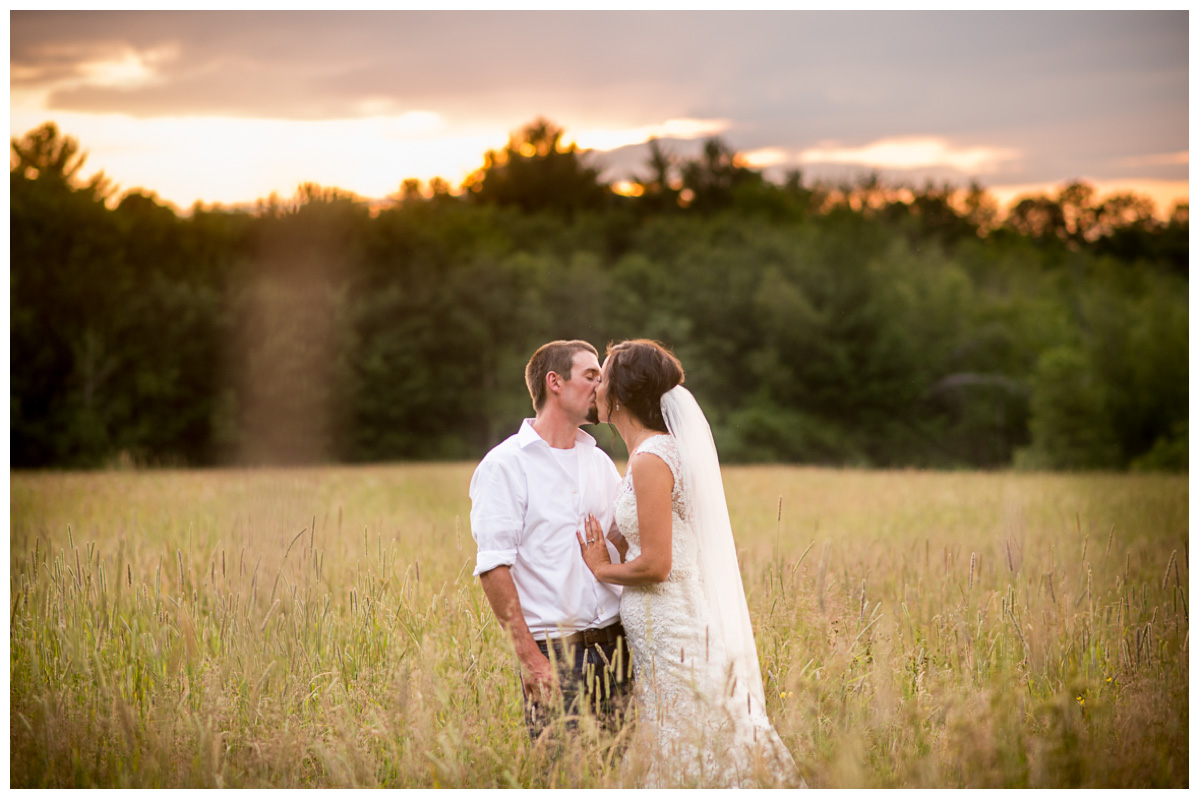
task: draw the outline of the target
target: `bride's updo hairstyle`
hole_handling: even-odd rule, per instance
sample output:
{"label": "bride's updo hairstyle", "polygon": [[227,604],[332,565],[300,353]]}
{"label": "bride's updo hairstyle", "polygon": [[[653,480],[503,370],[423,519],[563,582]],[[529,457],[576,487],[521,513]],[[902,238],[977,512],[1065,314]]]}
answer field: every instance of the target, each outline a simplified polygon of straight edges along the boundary
{"label": "bride's updo hairstyle", "polygon": [[660,407],[662,395],[684,382],[684,370],[675,355],[661,343],[646,339],[635,339],[608,345],[606,351],[609,386],[607,398],[609,417],[618,403],[636,416],[642,424],[656,431],[668,432]]}

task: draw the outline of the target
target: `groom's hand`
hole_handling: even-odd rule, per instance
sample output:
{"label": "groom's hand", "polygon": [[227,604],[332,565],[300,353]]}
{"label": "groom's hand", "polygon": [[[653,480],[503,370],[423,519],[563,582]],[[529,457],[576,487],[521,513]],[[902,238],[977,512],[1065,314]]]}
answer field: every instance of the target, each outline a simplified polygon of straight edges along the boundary
{"label": "groom's hand", "polygon": [[557,690],[557,678],[553,668],[548,658],[535,648],[533,652],[521,659],[522,668],[521,674],[526,696],[532,700],[540,703],[549,701]]}
{"label": "groom's hand", "polygon": [[480,575],[482,588],[500,624],[508,633],[521,666],[521,677],[528,697],[539,700],[550,699],[557,688],[557,680],[548,658],[542,654],[531,634],[523,617],[517,591],[508,566],[499,566]]}

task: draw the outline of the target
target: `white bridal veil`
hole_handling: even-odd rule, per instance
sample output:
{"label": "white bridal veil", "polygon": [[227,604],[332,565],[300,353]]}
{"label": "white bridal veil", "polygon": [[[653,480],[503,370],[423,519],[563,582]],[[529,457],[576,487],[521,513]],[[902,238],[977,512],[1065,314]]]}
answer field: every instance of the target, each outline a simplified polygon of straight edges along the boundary
{"label": "white bridal veil", "polygon": [[729,671],[735,681],[728,689],[734,702],[744,703],[749,692],[751,716],[765,718],[765,699],[757,654],[737,558],[716,449],[706,417],[691,393],[680,384],[661,396],[661,409],[669,432],[674,436],[681,463],[685,506],[693,512],[691,523],[698,542],[698,566],[715,638],[721,643],[730,662]]}

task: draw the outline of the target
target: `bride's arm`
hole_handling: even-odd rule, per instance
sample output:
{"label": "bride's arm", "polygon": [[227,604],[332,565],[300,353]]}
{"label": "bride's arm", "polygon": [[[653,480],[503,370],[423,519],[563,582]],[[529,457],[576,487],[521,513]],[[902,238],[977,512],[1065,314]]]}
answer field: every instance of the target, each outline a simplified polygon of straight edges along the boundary
{"label": "bride's arm", "polygon": [[664,461],[656,455],[642,452],[630,460],[630,467],[637,508],[641,554],[635,559],[619,564],[611,564],[598,522],[589,518],[587,535],[594,542],[590,547],[579,537],[585,561],[599,582],[630,586],[654,584],[665,580],[671,569],[671,550],[672,520],[671,497],[674,481],[671,471]]}

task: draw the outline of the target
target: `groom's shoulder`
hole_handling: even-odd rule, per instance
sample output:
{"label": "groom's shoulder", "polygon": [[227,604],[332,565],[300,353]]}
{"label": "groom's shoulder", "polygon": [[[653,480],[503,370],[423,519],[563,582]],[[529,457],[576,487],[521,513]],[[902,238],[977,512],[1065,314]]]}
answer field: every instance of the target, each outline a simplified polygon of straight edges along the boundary
{"label": "groom's shoulder", "polygon": [[495,483],[510,484],[523,470],[521,463],[521,448],[516,433],[491,448],[475,467],[471,481],[472,497],[478,488]]}
{"label": "groom's shoulder", "polygon": [[510,463],[520,459],[527,443],[538,436],[529,424],[530,420],[524,420],[517,431],[491,448],[480,462],[480,466],[490,463]]}
{"label": "groom's shoulder", "polygon": [[500,460],[509,460],[519,455],[521,448],[519,438],[519,434],[514,433],[491,448],[485,455],[480,464],[488,462]]}

